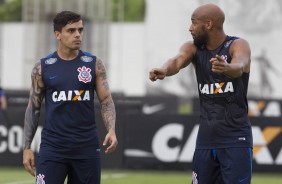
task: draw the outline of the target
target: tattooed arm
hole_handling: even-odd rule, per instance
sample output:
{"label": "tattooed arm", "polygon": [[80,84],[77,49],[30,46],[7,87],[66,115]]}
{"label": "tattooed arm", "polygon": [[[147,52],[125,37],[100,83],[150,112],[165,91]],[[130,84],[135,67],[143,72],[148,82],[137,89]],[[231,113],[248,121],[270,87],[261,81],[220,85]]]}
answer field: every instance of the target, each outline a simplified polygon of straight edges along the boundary
{"label": "tattooed arm", "polygon": [[32,86],[30,90],[30,95],[28,104],[25,115],[24,125],[23,156],[23,163],[25,168],[31,175],[35,176],[34,171],[35,166],[34,155],[31,149],[31,144],[34,136],[37,129],[40,115],[40,110],[41,106],[44,96],[44,92],[45,88],[42,80],[41,71],[41,66],[40,62],[41,61],[37,62],[32,70],[31,78],[32,82]]}
{"label": "tattooed arm", "polygon": [[115,107],[111,94],[107,80],[107,77],[105,68],[101,60],[97,58],[96,67],[96,91],[101,107],[101,112],[104,123],[108,132],[104,140],[103,144],[104,146],[108,143],[110,143],[110,146],[106,149],[105,153],[107,154],[113,152],[118,144],[115,131],[115,126],[116,116]]}

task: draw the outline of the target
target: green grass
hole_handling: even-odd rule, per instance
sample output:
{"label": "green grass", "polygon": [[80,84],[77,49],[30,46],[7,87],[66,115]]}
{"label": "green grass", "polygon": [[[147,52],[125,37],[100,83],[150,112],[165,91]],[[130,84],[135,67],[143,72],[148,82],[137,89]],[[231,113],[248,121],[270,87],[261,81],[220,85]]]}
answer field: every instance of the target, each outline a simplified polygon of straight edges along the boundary
{"label": "green grass", "polygon": [[[133,170],[135,171],[121,170],[102,170],[102,177],[101,184],[191,184],[191,172],[185,171],[181,172],[173,171],[139,171]],[[25,172],[24,168],[0,168],[0,184],[30,184],[34,183],[34,178],[28,174],[30,173]],[[282,184],[282,174],[275,174],[253,173],[252,184]]]}
{"label": "green grass", "polygon": [[191,183],[190,178],[190,172],[182,172],[154,171],[131,171],[125,170],[127,171],[104,171],[102,175],[102,184],[178,184]]}

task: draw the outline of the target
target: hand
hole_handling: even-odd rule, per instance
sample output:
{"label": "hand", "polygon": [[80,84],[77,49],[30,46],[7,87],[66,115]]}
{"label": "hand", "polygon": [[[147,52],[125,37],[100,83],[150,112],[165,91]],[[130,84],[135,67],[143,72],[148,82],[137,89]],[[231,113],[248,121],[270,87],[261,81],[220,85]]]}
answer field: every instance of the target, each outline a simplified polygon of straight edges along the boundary
{"label": "hand", "polygon": [[23,164],[25,168],[31,175],[35,177],[35,171],[34,173],[35,167],[35,163],[34,154],[32,150],[30,149],[25,149],[23,152]]}
{"label": "hand", "polygon": [[116,148],[118,143],[115,132],[113,129],[110,129],[107,134],[104,140],[103,145],[104,146],[105,146],[109,143],[111,144],[106,148],[105,153],[108,154],[113,152]]}
{"label": "hand", "polygon": [[223,58],[218,55],[214,56],[216,57],[210,59],[210,61],[212,65],[212,72],[219,74],[221,74],[225,72],[226,70],[226,68],[228,64]]}
{"label": "hand", "polygon": [[162,80],[165,78],[167,71],[165,69],[159,68],[156,68],[152,69],[149,73],[149,79],[152,81],[156,81],[157,79]]}

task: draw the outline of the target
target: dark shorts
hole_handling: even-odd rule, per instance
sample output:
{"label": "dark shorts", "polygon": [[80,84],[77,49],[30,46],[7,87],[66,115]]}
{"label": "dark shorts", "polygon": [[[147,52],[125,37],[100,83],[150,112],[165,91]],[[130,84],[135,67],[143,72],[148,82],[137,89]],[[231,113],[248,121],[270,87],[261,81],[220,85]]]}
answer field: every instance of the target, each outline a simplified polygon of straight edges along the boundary
{"label": "dark shorts", "polygon": [[252,168],[252,148],[219,148],[217,149],[196,149],[194,154],[193,163],[192,184],[251,184]]}
{"label": "dark shorts", "polygon": [[100,184],[101,172],[101,167],[100,158],[80,159],[69,159],[54,157],[56,158],[50,157],[46,157],[38,156],[36,170],[36,183],[45,184],[63,184],[67,176],[67,184]]}

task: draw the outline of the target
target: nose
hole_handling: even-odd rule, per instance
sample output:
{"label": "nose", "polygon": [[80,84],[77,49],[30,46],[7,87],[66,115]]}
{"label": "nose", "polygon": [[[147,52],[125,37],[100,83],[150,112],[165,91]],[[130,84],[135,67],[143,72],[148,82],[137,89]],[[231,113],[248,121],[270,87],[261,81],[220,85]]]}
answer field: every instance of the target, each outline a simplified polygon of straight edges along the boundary
{"label": "nose", "polygon": [[189,30],[189,32],[192,32],[192,25],[190,25]]}
{"label": "nose", "polygon": [[78,30],[76,30],[75,33],[75,37],[80,37],[81,36],[81,32]]}

